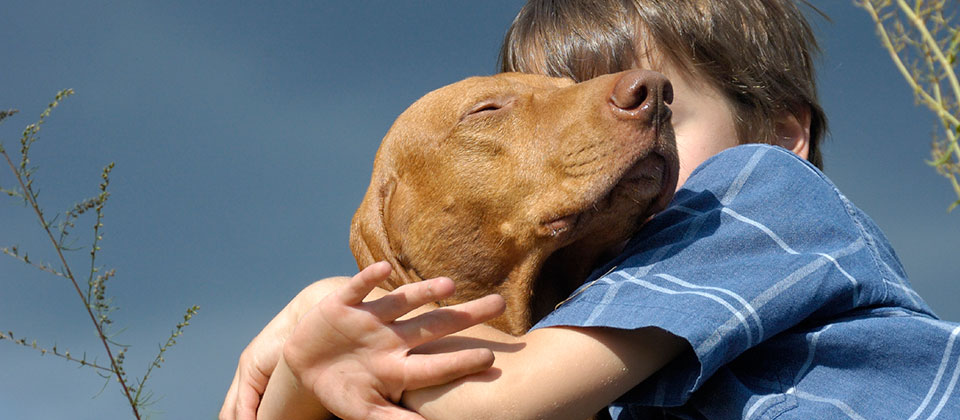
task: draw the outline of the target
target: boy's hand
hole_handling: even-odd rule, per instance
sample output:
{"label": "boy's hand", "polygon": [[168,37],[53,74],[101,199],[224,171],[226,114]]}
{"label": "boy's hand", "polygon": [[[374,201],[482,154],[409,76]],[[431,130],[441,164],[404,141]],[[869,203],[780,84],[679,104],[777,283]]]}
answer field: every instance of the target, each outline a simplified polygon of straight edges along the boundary
{"label": "boy's hand", "polygon": [[464,376],[485,370],[492,365],[494,357],[490,349],[472,349],[440,354],[410,354],[410,349],[493,318],[504,312],[505,304],[501,297],[493,295],[458,305],[436,309],[407,320],[396,319],[423,305],[451,296],[455,290],[451,279],[439,278],[403,286],[377,300],[363,302],[364,297],[378,284],[387,279],[391,271],[390,264],[382,262],[368,267],[348,281],[346,285],[329,295],[305,314],[284,346],[284,357],[294,375],[319,398],[323,406],[340,417],[349,419],[402,418],[421,418],[414,413],[395,406],[403,391],[443,384]]}

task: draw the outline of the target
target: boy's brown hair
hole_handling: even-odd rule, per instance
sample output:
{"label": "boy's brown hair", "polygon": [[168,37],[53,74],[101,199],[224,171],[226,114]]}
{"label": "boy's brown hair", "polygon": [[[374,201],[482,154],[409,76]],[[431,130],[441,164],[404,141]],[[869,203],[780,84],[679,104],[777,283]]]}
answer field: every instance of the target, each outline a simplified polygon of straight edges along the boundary
{"label": "boy's brown hair", "polygon": [[812,57],[819,51],[814,35],[805,18],[791,0],[529,0],[516,17],[508,32],[500,53],[500,71],[532,72],[571,78],[578,81],[633,68],[641,57],[653,62],[659,57],[667,60],[683,73],[705,79],[725,94],[735,108],[737,133],[740,142],[774,142],[777,117],[784,112],[796,113],[808,106],[810,111],[809,161],[822,169],[822,158],[819,143],[826,129],[826,117],[818,102]]}

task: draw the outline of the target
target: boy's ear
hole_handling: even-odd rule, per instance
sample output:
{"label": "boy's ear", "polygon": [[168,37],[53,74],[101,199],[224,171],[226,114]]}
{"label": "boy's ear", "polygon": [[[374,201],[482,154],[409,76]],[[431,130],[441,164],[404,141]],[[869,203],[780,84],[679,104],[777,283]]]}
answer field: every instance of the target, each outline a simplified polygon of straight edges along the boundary
{"label": "boy's ear", "polygon": [[809,158],[809,151],[811,112],[809,107],[805,105],[801,105],[781,112],[776,119],[775,124],[775,132],[776,140],[775,144],[790,150],[805,160]]}

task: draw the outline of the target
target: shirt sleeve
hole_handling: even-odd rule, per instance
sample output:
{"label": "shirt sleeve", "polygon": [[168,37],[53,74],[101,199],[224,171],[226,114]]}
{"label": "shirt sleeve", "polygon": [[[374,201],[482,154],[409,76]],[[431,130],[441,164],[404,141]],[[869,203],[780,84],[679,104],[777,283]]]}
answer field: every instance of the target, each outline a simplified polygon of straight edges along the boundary
{"label": "shirt sleeve", "polygon": [[852,212],[856,210],[817,169],[785,149],[764,145],[745,145],[726,150],[703,163],[690,177],[667,210],[655,217],[632,239],[624,253],[594,275],[566,301],[533,328],[557,326],[608,327],[623,329],[658,327],[685,339],[692,349],[620,399],[631,403],[666,407],[682,405],[719,368],[762,341],[806,320],[828,317],[857,306],[882,301],[887,293],[883,282],[866,284],[858,279],[871,278],[877,267],[874,251]]}

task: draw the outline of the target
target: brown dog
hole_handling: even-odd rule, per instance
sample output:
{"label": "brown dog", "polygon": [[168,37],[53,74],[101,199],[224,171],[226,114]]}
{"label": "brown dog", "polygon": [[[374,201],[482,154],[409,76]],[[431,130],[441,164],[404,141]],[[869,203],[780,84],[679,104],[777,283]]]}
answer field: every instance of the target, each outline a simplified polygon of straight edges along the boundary
{"label": "brown dog", "polygon": [[489,324],[514,335],[522,334],[583,282],[593,267],[616,254],[626,240],[654,213],[664,208],[674,193],[678,166],[669,109],[673,90],[665,77],[655,72],[636,70],[601,77],[575,85],[571,80],[523,74],[505,74],[467,79],[427,94],[400,115],[384,139],[375,159],[371,184],[353,220],[350,245],[361,269],[379,260],[389,261],[395,269],[388,288],[432,277],[447,276],[456,282],[457,294],[445,304],[458,303],[496,292],[507,300],[507,312]]}

